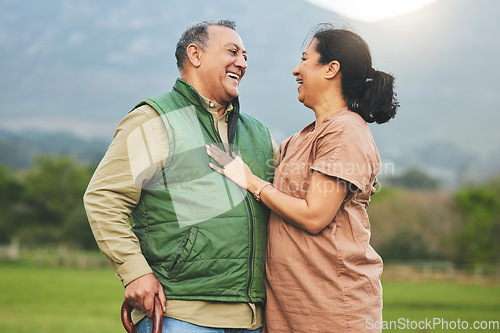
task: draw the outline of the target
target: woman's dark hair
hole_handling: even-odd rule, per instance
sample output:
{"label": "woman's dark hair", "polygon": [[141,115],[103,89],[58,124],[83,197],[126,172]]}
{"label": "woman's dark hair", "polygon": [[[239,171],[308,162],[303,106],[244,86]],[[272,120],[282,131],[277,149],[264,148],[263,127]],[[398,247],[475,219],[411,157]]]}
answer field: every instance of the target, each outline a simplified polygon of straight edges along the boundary
{"label": "woman's dark hair", "polygon": [[230,28],[236,31],[236,26],[234,22],[229,20],[221,20],[217,21],[204,21],[189,27],[186,30],[182,35],[177,44],[175,54],[178,68],[181,72],[184,67],[187,57],[186,48],[191,44],[197,44],[203,51],[208,46],[208,42],[209,38],[208,29],[211,26],[221,26]]}
{"label": "woman's dark hair", "polygon": [[313,39],[317,39],[316,50],[320,55],[319,64],[326,64],[336,59],[340,64],[342,94],[350,110],[360,114],[367,123],[376,122],[380,124],[388,121],[394,117],[399,106],[394,89],[394,77],[384,72],[373,69],[369,45],[357,34],[348,30],[335,28],[330,24],[321,24],[313,30]]}

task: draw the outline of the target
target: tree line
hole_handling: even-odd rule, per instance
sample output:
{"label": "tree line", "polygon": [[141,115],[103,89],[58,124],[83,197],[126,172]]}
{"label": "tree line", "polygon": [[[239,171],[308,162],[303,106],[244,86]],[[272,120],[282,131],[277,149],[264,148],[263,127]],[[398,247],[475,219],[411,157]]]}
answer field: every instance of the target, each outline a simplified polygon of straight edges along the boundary
{"label": "tree line", "polygon": [[[469,268],[500,265],[500,177],[475,185],[465,185],[455,190],[442,190],[421,171],[411,169],[404,175],[384,180],[379,192],[373,196],[371,205],[368,209],[372,227],[372,244],[387,263],[393,260],[445,260],[453,262],[458,268]],[[8,244],[13,241],[19,242],[23,247],[52,246],[65,246],[77,249],[96,250],[97,246],[92,235],[83,206],[82,197],[96,167],[81,163],[68,156],[39,156],[31,168],[16,171],[0,163],[0,244]]]}

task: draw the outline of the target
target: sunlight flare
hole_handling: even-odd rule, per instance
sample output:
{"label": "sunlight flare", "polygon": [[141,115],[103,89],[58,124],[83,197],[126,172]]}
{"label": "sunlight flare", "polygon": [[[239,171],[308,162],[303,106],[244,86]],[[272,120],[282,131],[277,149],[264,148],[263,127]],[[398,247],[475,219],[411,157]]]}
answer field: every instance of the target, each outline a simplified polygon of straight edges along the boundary
{"label": "sunlight flare", "polygon": [[339,14],[348,18],[365,22],[374,22],[383,20],[403,14],[410,13],[438,0],[354,0],[305,0],[308,2],[317,6]]}

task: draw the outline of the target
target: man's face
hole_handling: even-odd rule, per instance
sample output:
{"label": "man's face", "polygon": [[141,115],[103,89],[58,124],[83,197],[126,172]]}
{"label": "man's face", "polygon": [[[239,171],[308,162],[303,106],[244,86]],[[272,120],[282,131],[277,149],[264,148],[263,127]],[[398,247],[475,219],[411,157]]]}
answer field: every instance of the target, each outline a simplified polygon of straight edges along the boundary
{"label": "man's face", "polygon": [[202,83],[198,90],[205,97],[215,101],[223,106],[239,95],[238,88],[240,82],[246,71],[247,65],[247,55],[240,37],[234,30],[226,27],[218,26],[209,26],[209,39],[207,48],[201,51],[200,80]]}

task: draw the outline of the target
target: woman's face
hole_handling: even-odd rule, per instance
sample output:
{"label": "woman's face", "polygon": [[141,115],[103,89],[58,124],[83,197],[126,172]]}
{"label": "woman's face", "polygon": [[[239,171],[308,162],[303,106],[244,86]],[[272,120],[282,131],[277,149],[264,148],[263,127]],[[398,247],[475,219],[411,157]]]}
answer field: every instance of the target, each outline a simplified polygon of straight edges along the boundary
{"label": "woman's face", "polygon": [[320,54],[315,50],[318,42],[316,39],[312,39],[307,46],[302,55],[301,61],[293,71],[293,74],[296,78],[297,83],[299,84],[298,91],[298,100],[307,107],[314,108],[324,88],[325,81],[325,70],[329,66],[319,64]]}

